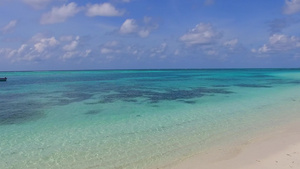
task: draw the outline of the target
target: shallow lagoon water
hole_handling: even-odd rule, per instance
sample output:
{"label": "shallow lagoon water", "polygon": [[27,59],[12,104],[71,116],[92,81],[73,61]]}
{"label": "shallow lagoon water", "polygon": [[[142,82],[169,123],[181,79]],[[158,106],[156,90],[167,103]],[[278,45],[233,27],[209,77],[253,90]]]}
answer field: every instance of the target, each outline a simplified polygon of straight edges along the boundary
{"label": "shallow lagoon water", "polygon": [[300,69],[237,69],[235,70],[148,70],[106,71],[53,71],[31,72],[0,72],[0,76],[7,76],[9,81],[0,83],[0,157],[0,168],[102,168],[106,169],[117,168],[153,168],[161,167],[201,152],[218,145],[246,140],[265,130],[265,131],[299,118],[300,88]]}

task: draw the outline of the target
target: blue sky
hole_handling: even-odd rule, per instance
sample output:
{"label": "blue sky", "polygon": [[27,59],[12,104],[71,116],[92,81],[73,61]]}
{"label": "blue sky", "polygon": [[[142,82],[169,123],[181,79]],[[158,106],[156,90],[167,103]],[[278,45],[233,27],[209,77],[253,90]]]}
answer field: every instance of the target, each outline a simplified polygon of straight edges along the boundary
{"label": "blue sky", "polygon": [[254,0],[248,1],[226,0],[164,0],[160,1],[152,0],[86,0],[82,1],[76,0],[72,1],[66,0],[0,0],[0,71],[21,70],[111,69],[142,69],[165,68],[261,68],[283,67],[287,68],[300,67],[300,0]]}

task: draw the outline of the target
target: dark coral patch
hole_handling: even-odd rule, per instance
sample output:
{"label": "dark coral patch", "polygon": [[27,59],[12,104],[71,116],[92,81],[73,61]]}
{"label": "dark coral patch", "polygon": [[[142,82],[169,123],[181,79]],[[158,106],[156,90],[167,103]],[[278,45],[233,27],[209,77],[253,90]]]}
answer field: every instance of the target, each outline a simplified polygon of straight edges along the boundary
{"label": "dark coral patch", "polygon": [[267,85],[253,84],[238,84],[235,86],[242,87],[257,88],[270,88],[273,86]]}
{"label": "dark coral patch", "polygon": [[91,110],[89,111],[88,111],[84,114],[89,115],[95,115],[101,113],[101,110]]}
{"label": "dark coral patch", "polygon": [[213,94],[231,94],[232,92],[222,89],[208,88],[204,88],[200,87],[202,88],[196,88],[184,90],[178,90],[172,89],[174,90],[168,90],[161,92],[146,90],[119,90],[117,93],[105,95],[99,102],[100,103],[110,103],[115,101],[120,100],[128,102],[134,100],[135,102],[137,98],[144,98],[150,102],[151,103],[157,103],[161,101],[172,101],[176,100],[180,101],[181,100],[197,98],[210,95]]}
{"label": "dark coral patch", "polygon": [[1,108],[0,115],[0,125],[18,124],[22,123],[39,119],[45,116],[45,115],[42,110],[44,106],[43,104],[36,102],[23,102],[19,103],[1,104],[0,103]]}

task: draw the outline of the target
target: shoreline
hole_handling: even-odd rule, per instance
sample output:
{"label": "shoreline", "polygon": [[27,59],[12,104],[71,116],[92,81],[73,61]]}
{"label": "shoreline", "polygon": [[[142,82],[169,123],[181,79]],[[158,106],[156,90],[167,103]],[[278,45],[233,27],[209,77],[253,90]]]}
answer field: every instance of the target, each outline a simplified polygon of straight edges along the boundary
{"label": "shoreline", "polygon": [[300,125],[295,122],[287,126],[281,127],[265,135],[261,135],[253,139],[240,144],[235,147],[226,148],[223,150],[219,148],[210,151],[206,153],[201,154],[188,158],[166,168],[171,169],[216,169],[233,169],[279,169],[296,168],[300,168]]}

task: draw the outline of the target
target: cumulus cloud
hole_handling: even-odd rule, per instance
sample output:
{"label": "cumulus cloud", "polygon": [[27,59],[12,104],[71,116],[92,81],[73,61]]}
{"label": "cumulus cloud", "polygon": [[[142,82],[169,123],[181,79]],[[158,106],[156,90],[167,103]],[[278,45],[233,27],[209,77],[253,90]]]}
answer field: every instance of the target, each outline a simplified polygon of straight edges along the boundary
{"label": "cumulus cloud", "polygon": [[79,46],[80,42],[80,37],[78,36],[75,37],[71,36],[64,36],[60,37],[61,42],[63,42],[66,44],[62,45],[62,50],[61,52],[63,53],[60,58],[60,59],[64,61],[69,59],[76,58],[84,58],[88,56],[92,51],[91,49],[85,49],[87,50],[82,49],[81,50]]}
{"label": "cumulus cloud", "polygon": [[124,58],[123,56],[133,56],[137,58],[135,59],[140,59],[141,56],[145,56],[144,50],[141,48],[135,45],[128,45],[118,41],[112,40],[114,41],[109,41],[101,45],[99,49],[100,56],[107,59],[107,61],[110,61],[117,58],[122,60],[123,59],[127,61],[128,61],[128,58]]}
{"label": "cumulus cloud", "polygon": [[35,9],[41,9],[45,7],[46,5],[52,1],[54,0],[22,0],[23,2],[29,5]]}
{"label": "cumulus cloud", "polygon": [[295,49],[300,48],[300,38],[295,36],[289,36],[282,34],[274,34],[269,37],[269,40],[267,44],[265,44],[261,47],[256,50],[257,49],[252,49],[252,52],[257,53],[264,53],[281,52]]}
{"label": "cumulus cloud", "polygon": [[294,14],[299,12],[300,10],[300,0],[285,0],[285,5],[283,9],[284,14]]}
{"label": "cumulus cloud", "polygon": [[59,44],[59,43],[56,39],[55,37],[52,37],[48,38],[44,38],[40,39],[37,43],[34,44],[34,50],[38,52],[39,53],[41,53],[45,51],[45,49],[50,48],[48,47],[53,47]]}
{"label": "cumulus cloud", "polygon": [[[59,46],[59,41],[54,37],[45,37],[45,36],[41,34],[38,34],[33,37],[32,38],[28,44],[24,44],[23,46],[27,47],[22,49],[21,52],[18,52],[18,54],[14,61],[32,61],[43,60],[47,59],[51,57],[51,55],[49,51],[53,50],[58,44]],[[21,48],[19,48],[19,51],[23,47],[21,45]]]}
{"label": "cumulus cloud", "polygon": [[120,29],[120,33],[123,34],[128,34],[132,33],[137,32],[138,28],[138,26],[135,20],[133,19],[126,19],[122,25],[121,25]]}
{"label": "cumulus cloud", "polygon": [[100,50],[101,55],[102,54],[107,54],[118,53],[122,52],[120,50],[119,42],[117,41],[110,41],[108,42],[103,45],[102,46]]}
{"label": "cumulus cloud", "polygon": [[[202,56],[218,58],[219,59],[223,59],[230,55],[238,53],[244,50],[238,39],[234,39],[224,40],[222,39],[223,35],[223,33],[222,33],[216,29],[209,23],[198,23],[194,28],[190,30],[186,33],[182,35],[179,39],[182,43],[185,48],[189,48],[187,49],[183,50],[190,55],[194,55],[195,52]],[[178,55],[179,52],[175,52],[174,55]]]}
{"label": "cumulus cloud", "polygon": [[22,44],[19,48],[13,49],[9,48],[3,49],[2,48],[0,53],[11,59],[12,62],[25,61],[33,61],[44,60],[50,57],[51,56],[49,52],[48,51],[54,48],[59,44],[58,40],[54,37],[45,37],[40,34],[36,34],[38,35],[33,36],[29,42],[25,44]]}
{"label": "cumulus cloud", "polygon": [[141,26],[138,25],[136,20],[132,19],[126,19],[122,25],[121,26],[119,32],[122,34],[136,34],[141,37],[143,38],[148,37],[152,30],[157,29],[159,25],[153,22],[151,17],[144,17],[144,21],[143,19],[144,24],[145,25]]}
{"label": "cumulus cloud", "polygon": [[85,48],[78,49],[78,46],[80,38],[79,36],[74,37],[70,36],[63,36],[59,38],[52,36],[46,36],[42,34],[37,34],[32,37],[29,41],[16,48],[0,48],[0,54],[11,60],[12,62],[25,61],[33,61],[37,62],[51,58],[55,56],[61,56],[59,58],[63,60],[69,59],[75,57],[87,57],[91,53],[91,49],[83,49]]}
{"label": "cumulus cloud", "polygon": [[103,47],[103,49],[102,47],[100,51],[101,53],[102,54],[108,54],[113,52],[113,50],[108,48]]}
{"label": "cumulus cloud", "polygon": [[[257,50],[258,53],[266,53],[270,51],[271,51],[270,47],[269,47],[265,44]],[[255,53],[255,50],[253,50],[254,51]]]}
{"label": "cumulus cloud", "polygon": [[89,54],[93,51],[90,49],[86,49],[85,51],[81,51],[77,50],[69,51],[66,52],[59,58],[64,61],[69,59],[78,57],[81,58],[85,58],[89,56]]}
{"label": "cumulus cloud", "polygon": [[53,7],[51,11],[42,15],[40,22],[42,24],[50,24],[63,22],[68,18],[73,16],[79,12],[81,8],[77,7],[77,4],[73,2],[70,3],[66,5],[65,5],[64,5],[60,7]]}
{"label": "cumulus cloud", "polygon": [[138,34],[139,36],[144,38],[149,36],[150,32],[150,30],[144,29],[143,31],[143,29],[139,31]]}
{"label": "cumulus cloud", "polygon": [[217,40],[221,38],[221,33],[214,30],[212,26],[209,24],[201,23],[197,25],[196,26],[196,27],[192,29],[182,36],[181,35],[180,40],[189,46],[194,45],[208,45],[213,43]]}
{"label": "cumulus cloud", "polygon": [[168,46],[167,43],[163,42],[165,43],[162,43],[159,47],[152,49],[152,51],[150,56],[153,57],[157,56],[161,58],[165,58],[166,57],[166,53],[165,55]]}
{"label": "cumulus cloud", "polygon": [[4,33],[6,33],[12,31],[12,29],[16,27],[17,23],[17,20],[13,20],[11,21],[5,26],[0,30]]}
{"label": "cumulus cloud", "polygon": [[70,43],[65,45],[63,48],[63,50],[68,51],[72,51],[76,49],[79,43],[79,39],[80,39],[78,35],[75,39],[76,40],[71,41]]}
{"label": "cumulus cloud", "polygon": [[59,58],[64,61],[65,61],[69,59],[76,58],[85,58],[89,56],[92,51],[91,49],[79,50],[75,49],[77,50],[74,49],[72,50],[67,51]]}
{"label": "cumulus cloud", "polygon": [[132,45],[131,46],[127,46],[125,50],[126,53],[130,55],[134,55],[137,56],[137,60],[138,59],[142,58],[139,56],[143,56],[145,53],[145,52],[142,48]]}
{"label": "cumulus cloud", "polygon": [[118,10],[112,5],[109,3],[102,3],[104,4],[99,4],[89,5],[87,6],[87,10],[86,15],[91,17],[94,16],[119,16],[123,15],[124,12],[122,12]]}
{"label": "cumulus cloud", "polygon": [[15,51],[11,51],[13,50],[9,48],[1,48],[0,50],[0,54],[7,58],[11,58],[14,54]]}

